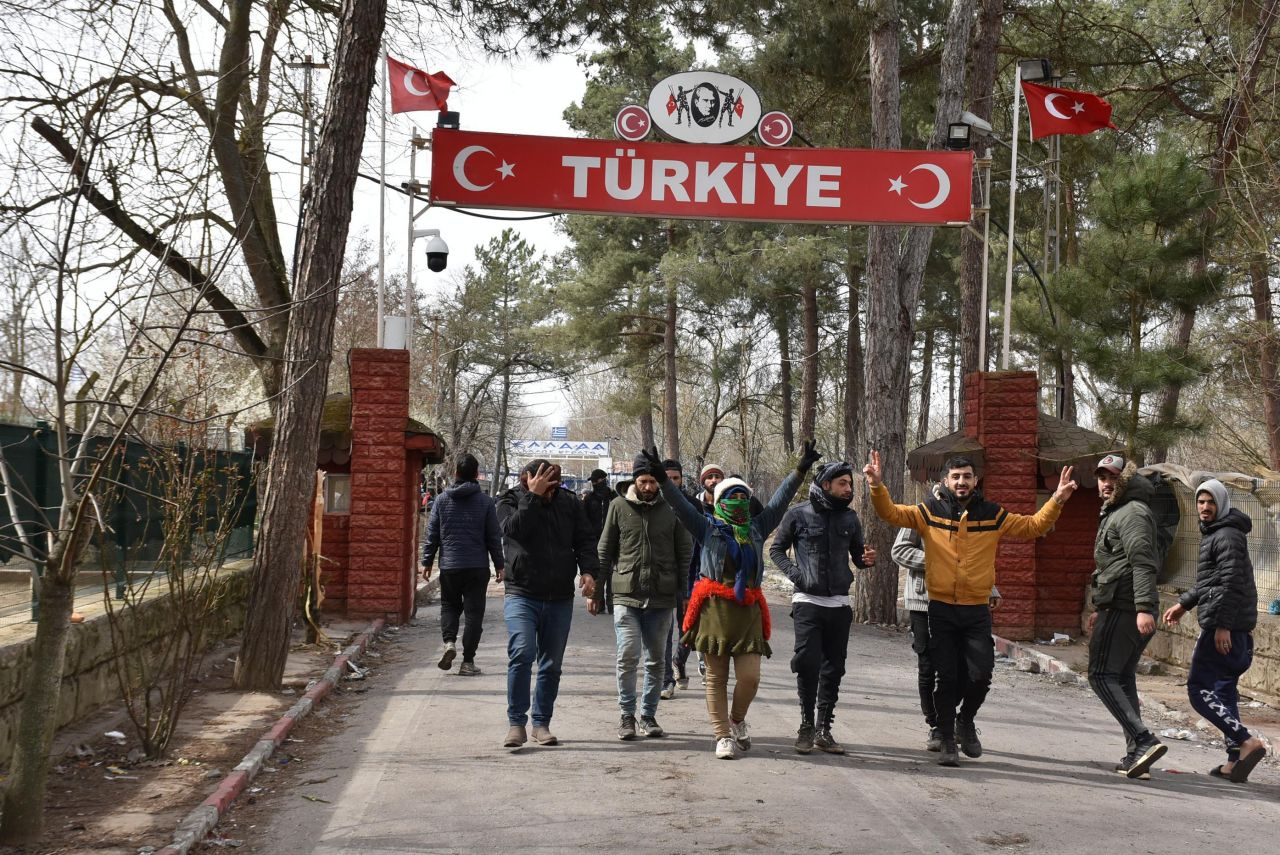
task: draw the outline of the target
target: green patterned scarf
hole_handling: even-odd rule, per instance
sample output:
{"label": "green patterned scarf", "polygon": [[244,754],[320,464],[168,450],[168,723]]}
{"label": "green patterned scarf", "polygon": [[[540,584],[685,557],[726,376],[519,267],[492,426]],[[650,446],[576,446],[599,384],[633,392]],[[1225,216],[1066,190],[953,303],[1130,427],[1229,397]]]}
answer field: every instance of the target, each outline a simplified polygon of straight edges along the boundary
{"label": "green patterned scarf", "polygon": [[751,543],[750,532],[750,499],[746,497],[735,497],[721,499],[716,505],[715,516],[729,525],[733,529],[735,540],[740,544],[747,544]]}

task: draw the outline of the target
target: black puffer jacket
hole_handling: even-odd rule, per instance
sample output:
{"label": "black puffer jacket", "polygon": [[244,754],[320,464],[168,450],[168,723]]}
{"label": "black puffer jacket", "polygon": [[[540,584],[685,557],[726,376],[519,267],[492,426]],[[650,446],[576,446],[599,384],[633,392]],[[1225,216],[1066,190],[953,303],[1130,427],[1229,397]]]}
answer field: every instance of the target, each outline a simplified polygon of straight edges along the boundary
{"label": "black puffer jacket", "polygon": [[1224,515],[1210,523],[1199,523],[1202,535],[1195,586],[1181,595],[1179,601],[1184,608],[1197,610],[1197,621],[1203,630],[1222,628],[1234,631],[1253,631],[1257,622],[1257,592],[1252,564],[1248,551],[1247,536],[1252,528],[1251,518],[1233,507]]}
{"label": "black puffer jacket", "polygon": [[432,567],[438,553],[441,572],[456,569],[487,568],[490,558],[496,568],[504,568],[501,538],[493,501],[482,493],[477,482],[465,481],[452,486],[437,498],[431,509],[422,561],[425,566]]}
{"label": "black puffer jacket", "polygon": [[[850,558],[859,569],[864,567],[863,558],[864,544],[861,524],[856,512],[847,507],[836,509],[823,507],[811,496],[810,500],[790,508],[784,517],[771,544],[769,555],[774,564],[795,586],[797,592],[818,596],[841,597],[847,595],[854,579],[849,563]],[[794,561],[786,552],[794,544]]]}
{"label": "black puffer jacket", "polygon": [[597,573],[596,536],[589,524],[583,504],[572,492],[557,489],[548,503],[521,485],[509,490],[497,501],[497,515],[502,531],[506,564],[505,593],[541,600],[571,599],[574,594],[574,581],[578,571],[594,577]]}

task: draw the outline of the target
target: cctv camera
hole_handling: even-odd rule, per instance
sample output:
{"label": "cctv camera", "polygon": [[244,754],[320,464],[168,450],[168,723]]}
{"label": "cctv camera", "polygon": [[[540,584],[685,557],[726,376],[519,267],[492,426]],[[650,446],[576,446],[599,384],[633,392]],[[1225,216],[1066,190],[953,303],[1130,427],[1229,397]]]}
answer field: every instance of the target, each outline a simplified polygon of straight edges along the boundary
{"label": "cctv camera", "polygon": [[962,111],[960,121],[981,132],[990,134],[993,129],[990,123],[969,111]]}
{"label": "cctv camera", "polygon": [[426,245],[427,269],[437,273],[446,270],[449,249],[445,241],[438,236],[431,236]]}

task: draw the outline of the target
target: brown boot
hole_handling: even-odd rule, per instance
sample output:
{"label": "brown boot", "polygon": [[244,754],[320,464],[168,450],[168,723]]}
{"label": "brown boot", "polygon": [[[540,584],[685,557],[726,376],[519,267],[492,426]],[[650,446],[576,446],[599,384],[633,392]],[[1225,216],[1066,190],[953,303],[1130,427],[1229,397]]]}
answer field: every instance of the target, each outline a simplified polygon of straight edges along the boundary
{"label": "brown boot", "polygon": [[524,745],[527,740],[526,728],[522,725],[512,725],[509,729],[508,733],[502,747],[511,748],[518,748]]}
{"label": "brown boot", "polygon": [[535,743],[544,746],[553,746],[558,745],[558,739],[552,734],[547,726],[543,725],[534,725],[532,729],[532,738]]}

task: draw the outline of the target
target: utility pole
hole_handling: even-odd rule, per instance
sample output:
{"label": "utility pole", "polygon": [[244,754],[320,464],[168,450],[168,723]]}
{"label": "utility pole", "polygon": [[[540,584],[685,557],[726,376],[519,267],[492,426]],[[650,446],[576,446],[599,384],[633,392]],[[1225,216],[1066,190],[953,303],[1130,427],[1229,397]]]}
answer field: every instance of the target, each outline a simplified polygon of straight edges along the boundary
{"label": "utility pole", "polygon": [[301,60],[295,59],[286,63],[287,68],[304,70],[301,136],[300,142],[301,148],[299,167],[299,188],[298,195],[300,207],[299,222],[301,221],[301,206],[307,178],[307,170],[311,163],[311,154],[314,150],[315,130],[312,115],[312,84],[313,70],[330,68],[327,61],[314,62],[312,54],[308,54]]}

